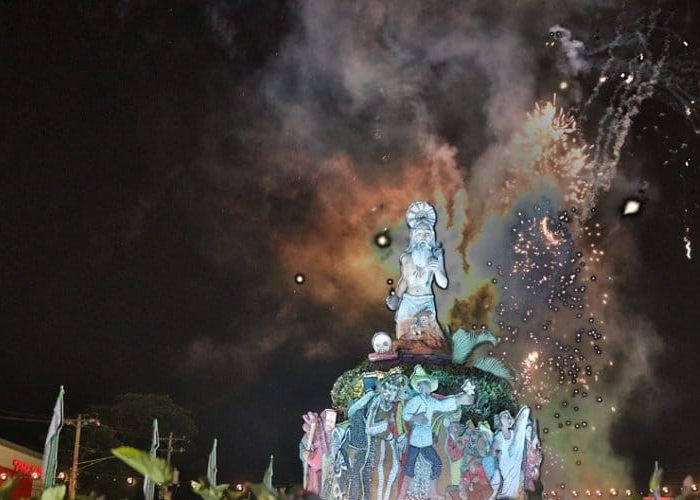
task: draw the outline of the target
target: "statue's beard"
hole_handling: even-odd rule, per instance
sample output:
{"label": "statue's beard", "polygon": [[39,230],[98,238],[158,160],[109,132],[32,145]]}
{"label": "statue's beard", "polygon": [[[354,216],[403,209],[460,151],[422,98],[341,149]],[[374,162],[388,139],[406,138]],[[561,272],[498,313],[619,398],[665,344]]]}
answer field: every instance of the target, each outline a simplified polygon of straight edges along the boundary
{"label": "statue's beard", "polygon": [[426,267],[429,259],[432,255],[432,249],[425,243],[420,243],[412,250],[412,258],[417,267],[422,268]]}

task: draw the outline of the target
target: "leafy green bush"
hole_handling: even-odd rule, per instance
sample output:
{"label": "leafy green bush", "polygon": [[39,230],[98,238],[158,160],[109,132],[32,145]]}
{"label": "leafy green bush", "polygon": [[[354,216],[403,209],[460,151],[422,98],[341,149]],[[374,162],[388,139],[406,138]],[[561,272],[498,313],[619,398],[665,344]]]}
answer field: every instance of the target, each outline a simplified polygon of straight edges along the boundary
{"label": "leafy green bush", "polygon": [[[513,393],[510,384],[506,381],[472,366],[462,365],[424,365],[426,370],[438,379],[439,385],[436,393],[444,395],[452,395],[461,391],[461,386],[465,378],[470,378],[476,386],[476,399],[473,405],[464,408],[463,416],[476,422],[483,421],[493,422],[493,416],[500,411],[508,410],[513,414],[517,413],[518,405]],[[363,394],[363,377],[366,372],[385,372],[399,370],[409,378],[413,370],[413,365],[401,364],[394,368],[388,369],[379,369],[368,362],[363,362],[356,367],[343,373],[334,383],[331,393],[332,406],[338,411],[339,417],[346,418],[348,407],[352,402]]]}

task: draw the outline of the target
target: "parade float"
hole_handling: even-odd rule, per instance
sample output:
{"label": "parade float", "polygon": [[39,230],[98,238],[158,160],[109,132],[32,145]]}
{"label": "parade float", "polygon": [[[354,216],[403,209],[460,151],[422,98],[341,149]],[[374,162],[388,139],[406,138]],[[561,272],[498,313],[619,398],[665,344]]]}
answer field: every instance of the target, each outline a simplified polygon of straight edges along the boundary
{"label": "parade float", "polygon": [[418,500],[446,498],[452,500],[522,499],[537,489],[542,456],[536,420],[528,406],[519,407],[513,392],[513,372],[500,360],[482,353],[478,346],[498,343],[497,339],[485,327],[477,330],[460,328],[453,332],[438,321],[433,284],[445,289],[448,285],[443,249],[435,234],[436,211],[429,203],[418,201],[411,204],[406,214],[410,237],[409,245],[400,256],[400,278],[386,301],[386,306],[395,313],[395,336],[382,331],[368,336],[373,350],[364,361],[338,378],[331,389],[332,408],[305,414],[300,449],[305,489],[316,493],[325,500]]}

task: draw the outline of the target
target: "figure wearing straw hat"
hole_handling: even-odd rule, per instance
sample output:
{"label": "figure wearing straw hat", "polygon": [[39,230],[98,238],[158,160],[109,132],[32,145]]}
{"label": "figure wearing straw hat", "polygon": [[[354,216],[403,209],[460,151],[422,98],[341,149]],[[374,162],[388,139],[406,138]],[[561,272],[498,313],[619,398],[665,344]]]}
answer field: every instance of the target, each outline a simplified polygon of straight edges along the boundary
{"label": "figure wearing straw hat", "polygon": [[473,390],[468,390],[459,394],[439,399],[431,394],[437,390],[438,380],[425,372],[421,365],[416,365],[409,383],[418,394],[410,399],[404,408],[403,415],[404,421],[410,424],[411,429],[404,467],[405,478],[402,484],[398,499],[403,500],[408,492],[415,473],[416,461],[420,455],[430,463],[431,469],[428,495],[433,499],[445,498],[437,492],[437,482],[442,470],[442,463],[433,445],[432,423],[434,416],[438,413],[447,413],[456,411],[460,405],[471,405],[474,400]]}

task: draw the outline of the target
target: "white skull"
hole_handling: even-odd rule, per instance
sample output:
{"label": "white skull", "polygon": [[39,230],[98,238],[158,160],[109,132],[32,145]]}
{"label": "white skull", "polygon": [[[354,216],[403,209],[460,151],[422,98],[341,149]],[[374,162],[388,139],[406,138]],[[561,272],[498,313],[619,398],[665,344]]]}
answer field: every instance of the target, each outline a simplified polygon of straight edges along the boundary
{"label": "white skull", "polygon": [[372,340],[372,344],[373,348],[376,353],[385,353],[390,351],[392,346],[392,342],[391,338],[388,333],[382,332],[378,332],[374,334]]}

